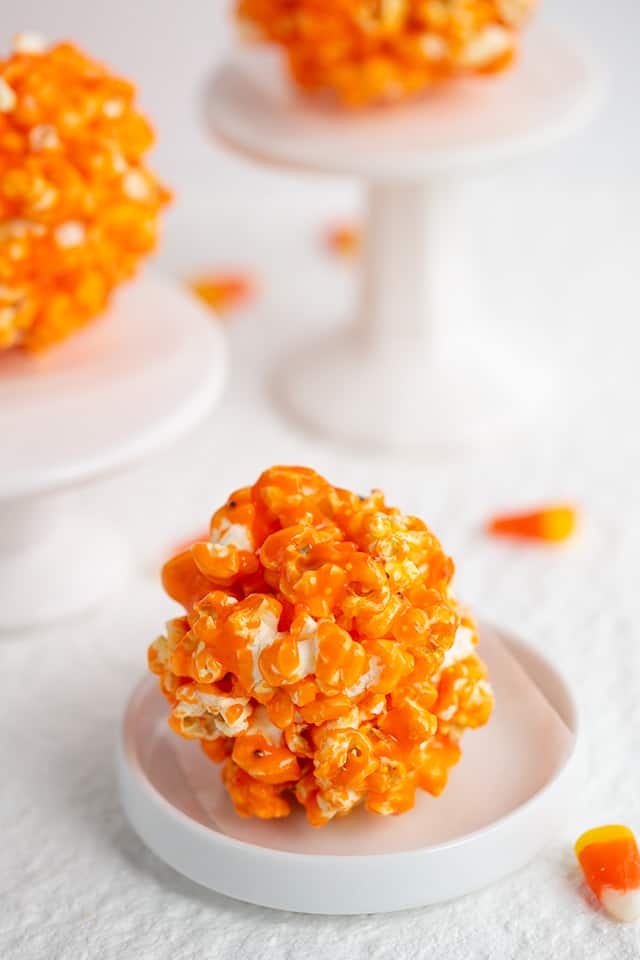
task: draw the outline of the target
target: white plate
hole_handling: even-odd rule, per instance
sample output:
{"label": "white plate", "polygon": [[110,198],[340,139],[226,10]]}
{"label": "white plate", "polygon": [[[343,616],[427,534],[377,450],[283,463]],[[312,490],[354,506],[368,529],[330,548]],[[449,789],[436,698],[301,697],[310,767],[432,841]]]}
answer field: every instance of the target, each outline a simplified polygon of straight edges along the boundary
{"label": "white plate", "polygon": [[177,283],[147,273],[116,292],[106,312],[65,341],[38,355],[15,351],[0,353],[0,501],[28,497],[77,483],[126,465],[175,440],[204,417],[223,389],[227,364],[225,338],[210,311]]}
{"label": "white plate", "polygon": [[[17,350],[0,352],[0,606],[3,611],[1,633],[57,620],[94,606],[123,583],[131,560],[125,540],[96,517],[76,515],[72,489],[82,482],[123,467],[172,442],[203,419],[223,389],[227,363],[225,339],[210,311],[178,284],[146,274],[117,292],[107,311],[69,339],[36,356]],[[61,488],[69,492],[63,501],[57,494]]]}
{"label": "white plate", "polygon": [[206,109],[212,132],[230,146],[262,162],[383,181],[419,181],[432,174],[490,164],[543,147],[576,131],[589,119],[602,99],[603,79],[598,65],[582,48],[539,26],[527,33],[516,68],[494,76],[466,78],[446,84],[390,109],[375,107],[353,111],[301,94],[289,79],[279,51],[253,45],[242,48],[216,72],[207,90]]}
{"label": "white plate", "polygon": [[496,697],[494,717],[482,731],[471,731],[463,738],[463,756],[443,796],[437,799],[421,794],[413,811],[398,818],[382,818],[360,810],[319,830],[310,827],[300,811],[279,822],[237,818],[221,784],[218,769],[206,759],[196,744],[176,737],[166,725],[167,707],[154,678],[147,678],[133,694],[125,714],[118,760],[121,797],[129,819],[144,842],[161,858],[195,882],[235,898],[260,905],[299,912],[345,914],[384,912],[431,904],[458,897],[482,887],[524,866],[561,830],[578,780],[576,749],[578,726],[576,704],[566,684],[545,659],[526,646],[486,626],[481,633],[481,652],[489,668]]}

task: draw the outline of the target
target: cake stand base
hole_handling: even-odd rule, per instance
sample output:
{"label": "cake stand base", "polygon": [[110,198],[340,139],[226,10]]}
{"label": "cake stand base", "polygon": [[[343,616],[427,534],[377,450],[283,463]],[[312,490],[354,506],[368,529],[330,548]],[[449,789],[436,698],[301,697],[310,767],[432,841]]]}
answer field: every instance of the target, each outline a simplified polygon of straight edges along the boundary
{"label": "cake stand base", "polygon": [[357,331],[338,333],[291,357],[286,364],[287,377],[273,380],[276,399],[289,416],[313,432],[364,447],[381,447],[419,450],[424,447],[453,454],[462,449],[485,446],[493,439],[503,439],[523,425],[533,421],[540,412],[540,395],[523,371],[518,369],[498,351],[478,342],[461,346],[457,357],[449,364],[426,361],[420,352],[396,341],[364,345]]}

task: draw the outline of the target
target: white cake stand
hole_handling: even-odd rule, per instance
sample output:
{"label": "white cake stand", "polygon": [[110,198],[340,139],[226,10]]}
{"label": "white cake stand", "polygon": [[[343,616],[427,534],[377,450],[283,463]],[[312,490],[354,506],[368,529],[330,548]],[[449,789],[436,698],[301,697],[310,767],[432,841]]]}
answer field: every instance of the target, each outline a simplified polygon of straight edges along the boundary
{"label": "white cake stand", "polygon": [[600,97],[601,83],[595,66],[578,50],[548,32],[531,31],[517,66],[503,75],[455,82],[407,105],[350,112],[301,96],[286,77],[277,54],[262,49],[239,52],[214,78],[207,97],[208,117],[214,132],[230,146],[256,160],[289,168],[358,177],[368,186],[368,213],[361,302],[356,321],[336,337],[308,347],[291,361],[278,389],[290,412],[310,426],[337,438],[381,446],[438,447],[480,442],[506,427],[519,427],[536,401],[535,384],[525,384],[516,359],[500,356],[480,331],[467,343],[458,334],[460,310],[476,309],[459,301],[466,275],[456,248],[456,234],[465,227],[453,198],[463,175],[524,154],[571,134],[589,118]]}
{"label": "white cake stand", "polygon": [[113,590],[128,568],[129,553],[120,536],[95,518],[76,515],[66,489],[125,465],[174,440],[203,417],[223,387],[226,358],[224,342],[209,313],[191,296],[159,278],[143,278],[119,292],[108,312],[83,331],[38,357],[13,351],[0,358],[0,630],[11,630],[54,620],[90,607]]}

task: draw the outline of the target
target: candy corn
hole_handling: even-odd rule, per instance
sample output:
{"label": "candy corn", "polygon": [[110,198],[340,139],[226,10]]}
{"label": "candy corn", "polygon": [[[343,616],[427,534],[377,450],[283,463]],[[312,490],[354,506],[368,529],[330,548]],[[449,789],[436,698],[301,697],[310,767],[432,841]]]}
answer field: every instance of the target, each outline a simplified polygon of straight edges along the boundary
{"label": "candy corn", "polygon": [[329,230],[327,234],[327,245],[332,252],[344,258],[352,258],[360,252],[362,240],[361,233],[357,228],[346,225],[337,225]]}
{"label": "candy corn", "polygon": [[255,287],[252,278],[244,273],[235,273],[214,272],[195,278],[188,284],[192,291],[207,305],[217,312],[223,314],[243,304],[251,299],[255,291]]}
{"label": "candy corn", "polygon": [[580,836],[575,845],[575,852],[582,869],[586,882],[606,912],[615,919],[622,922],[630,922],[640,918],[640,856],[634,834],[628,827],[617,825],[609,825],[590,830]]}
{"label": "candy corn", "polygon": [[488,523],[487,530],[491,535],[511,537],[525,539],[558,542],[568,539],[574,532],[577,522],[577,514],[574,508],[564,505],[556,505],[529,512],[497,516]]}

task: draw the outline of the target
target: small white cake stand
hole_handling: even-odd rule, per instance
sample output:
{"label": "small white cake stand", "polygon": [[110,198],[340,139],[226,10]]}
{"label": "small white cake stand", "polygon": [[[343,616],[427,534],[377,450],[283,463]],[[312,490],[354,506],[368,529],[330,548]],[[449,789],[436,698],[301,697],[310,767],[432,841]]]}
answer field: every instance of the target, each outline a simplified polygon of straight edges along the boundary
{"label": "small white cake stand", "polygon": [[[157,855],[191,880],[237,899],[282,910],[335,914],[379,913],[433,904],[465,895],[491,883],[524,866],[563,830],[583,773],[576,706],[570,690],[548,661],[521,643],[484,626],[479,649],[489,669],[497,706],[486,728],[465,734],[462,758],[444,794],[436,799],[420,794],[413,810],[400,817],[378,817],[361,809],[316,831],[298,810],[280,822],[239,818],[234,812],[217,770],[193,742],[182,741],[167,726],[168,705],[158,689],[157,679],[149,677],[135,691],[127,707],[118,752],[120,791],[125,811],[138,834]],[[563,750],[554,752],[538,714],[550,711],[563,731]],[[512,694],[511,680],[525,684],[526,698]],[[517,790],[507,786],[520,766]]]}
{"label": "small white cake stand", "polygon": [[10,630],[52,621],[93,606],[116,587],[129,567],[129,551],[120,536],[95,518],[75,515],[64,490],[130,463],[178,437],[203,417],[223,387],[226,359],[224,342],[210,315],[192,296],[157,278],[143,278],[120,291],[103,316],[59,346],[35,357],[14,351],[0,357],[0,630]]}
{"label": "small white cake stand", "polygon": [[479,442],[504,427],[519,427],[536,401],[536,384],[527,385],[514,357],[500,356],[479,330],[470,343],[459,337],[460,290],[465,284],[465,266],[459,260],[455,237],[464,225],[452,196],[464,174],[485,169],[571,134],[589,118],[600,98],[599,70],[578,50],[550,33],[534,30],[525,40],[521,58],[512,70],[496,77],[467,79],[440,88],[409,104],[350,112],[300,95],[285,75],[277,52],[259,49],[240,52],[216,74],[208,92],[207,109],[212,130],[228,145],[256,160],[283,167],[361,178],[368,187],[368,212],[361,303],[355,323],[334,338],[308,348],[292,360],[278,388],[290,412],[310,426],[339,439],[382,446],[447,447]]}

